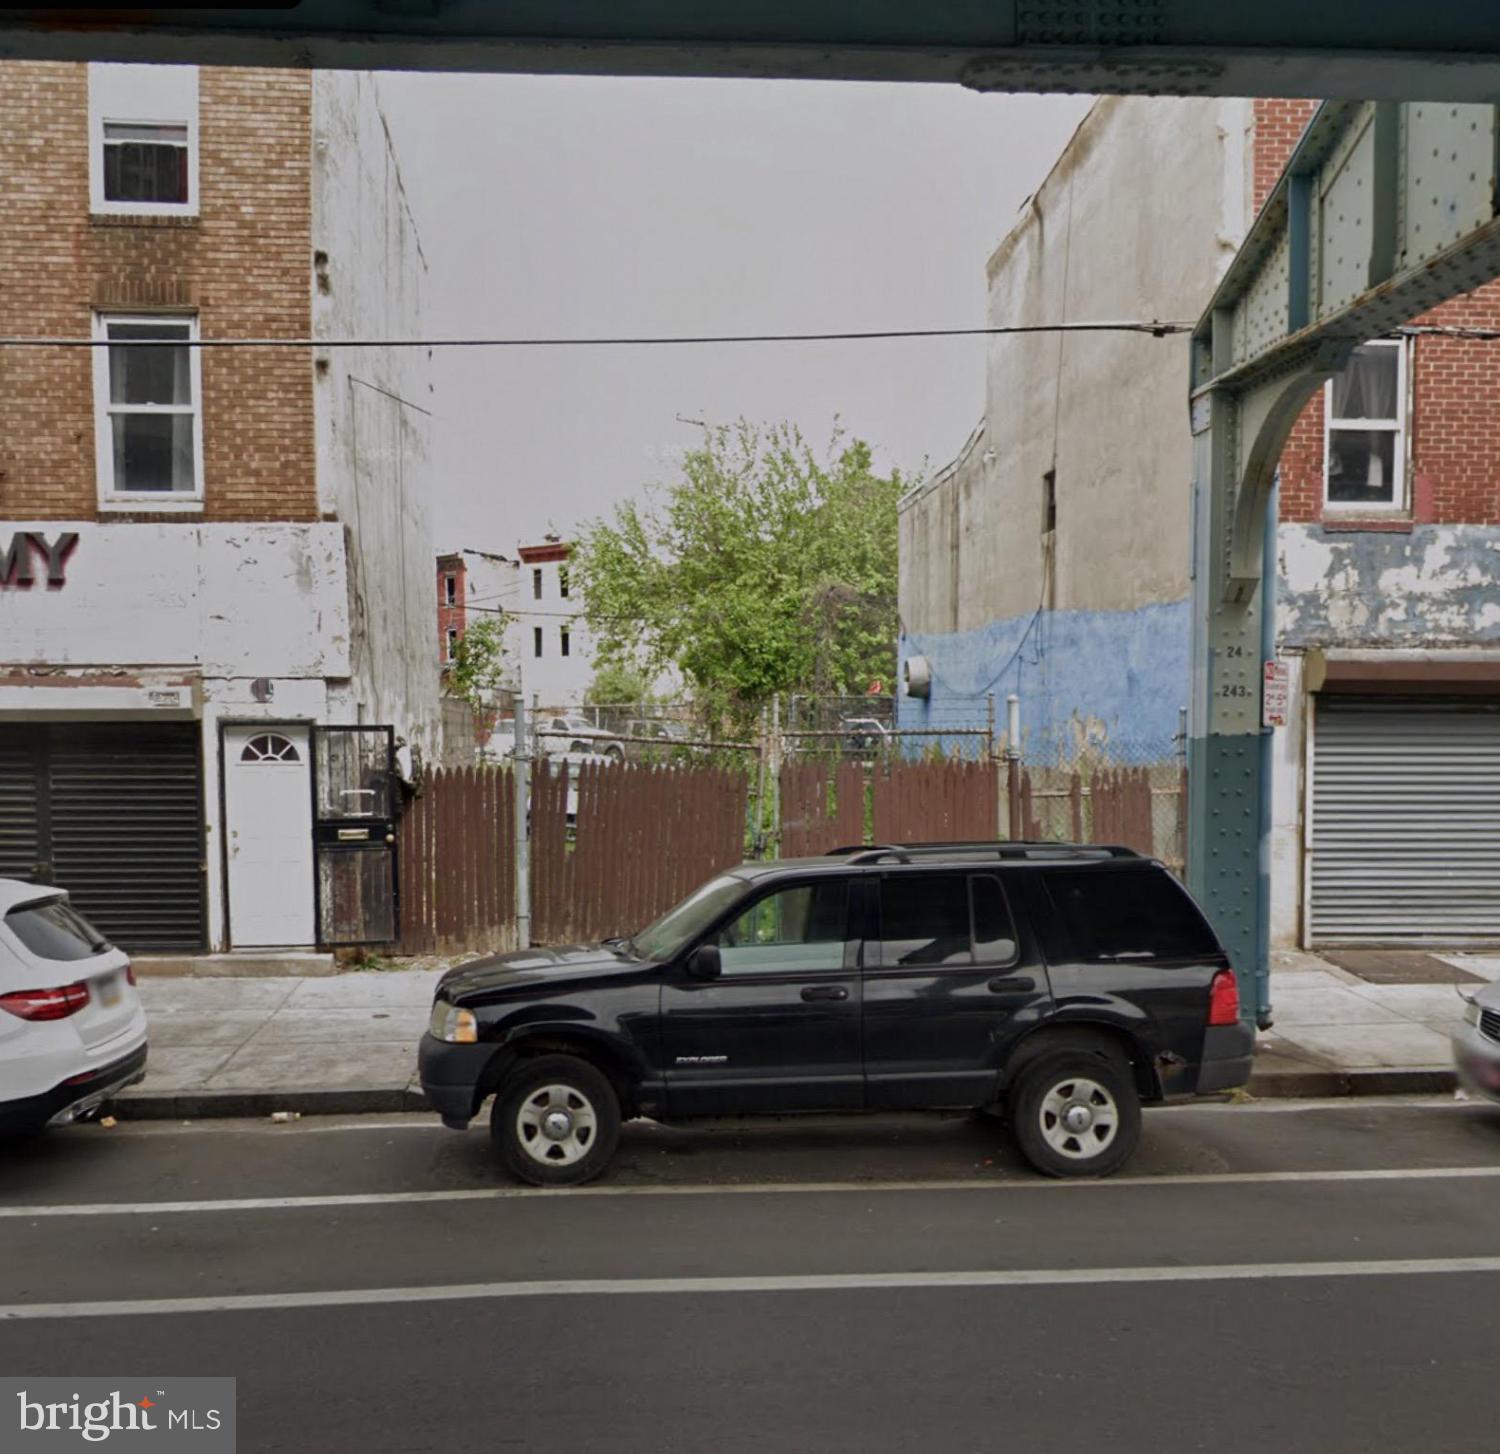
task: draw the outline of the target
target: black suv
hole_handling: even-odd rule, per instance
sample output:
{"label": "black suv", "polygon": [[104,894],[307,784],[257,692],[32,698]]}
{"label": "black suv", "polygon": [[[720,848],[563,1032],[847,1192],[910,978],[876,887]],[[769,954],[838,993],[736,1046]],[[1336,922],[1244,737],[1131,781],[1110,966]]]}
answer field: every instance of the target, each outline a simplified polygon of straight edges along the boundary
{"label": "black suv", "polygon": [[1123,1165],[1138,1141],[1141,1103],[1239,1087],[1250,1075],[1255,1032],[1240,1015],[1235,975],[1203,914],[1162,864],[1118,847],[967,842],[843,849],[822,858],[746,864],[711,880],[643,932],[594,946],[525,951],[474,961],[443,976],[420,1052],[422,1089],[447,1126],[463,1130],[493,1093],[492,1136],[510,1171],[535,1185],[576,1185],[601,1174],[615,1150],[621,1118],[679,1119],[753,1113],[965,1108],[1005,1111],[1021,1150],[1037,1169],[1056,1176],[1103,1176]]}

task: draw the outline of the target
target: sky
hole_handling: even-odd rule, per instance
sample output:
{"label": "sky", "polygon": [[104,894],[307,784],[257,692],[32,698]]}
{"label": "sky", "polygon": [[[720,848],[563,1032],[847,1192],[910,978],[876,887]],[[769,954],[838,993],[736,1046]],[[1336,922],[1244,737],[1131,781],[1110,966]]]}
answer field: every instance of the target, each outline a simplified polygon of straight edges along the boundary
{"label": "sky", "polygon": [[[954,87],[844,83],[386,74],[380,85],[429,266],[428,336],[549,336],[792,332],[983,326],[986,261],[1087,110],[1087,98],[982,96]],[[672,480],[680,454],[702,438],[695,422],[792,421],[820,448],[836,426],[871,443],[879,467],[929,473],[955,456],[983,409],[984,339],[438,352],[435,365],[435,546],[510,552],[554,529],[565,536],[647,486]]]}

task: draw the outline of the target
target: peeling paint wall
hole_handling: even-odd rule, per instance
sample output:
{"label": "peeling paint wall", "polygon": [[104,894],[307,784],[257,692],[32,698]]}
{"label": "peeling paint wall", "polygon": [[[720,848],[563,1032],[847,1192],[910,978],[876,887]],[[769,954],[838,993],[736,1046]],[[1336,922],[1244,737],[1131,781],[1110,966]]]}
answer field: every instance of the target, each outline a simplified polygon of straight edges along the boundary
{"label": "peeling paint wall", "polygon": [[[315,355],[314,378],[319,500],[323,517],[343,523],[348,557],[348,612],[353,636],[349,681],[331,696],[346,719],[392,724],[430,762],[441,757],[439,666],[432,648],[432,577],[430,427],[434,400],[426,349],[329,349]],[[319,71],[313,78],[313,254],[310,279],[314,335],[320,338],[421,338],[427,267],[380,102],[378,77],[367,73]]]}
{"label": "peeling paint wall", "polygon": [[1500,527],[1480,525],[1414,525],[1409,532],[1331,531],[1319,525],[1283,524],[1278,531],[1281,580],[1277,626],[1283,648],[1320,646],[1416,648],[1492,644],[1500,640]]}
{"label": "peeling paint wall", "polygon": [[6,663],[60,667],[163,666],[199,670],[204,678],[317,678],[346,677],[350,670],[350,634],[343,534],[338,524],[253,524],[99,523],[80,521],[20,525],[53,535],[66,529],[80,536],[68,559],[64,586],[0,590],[0,638]]}

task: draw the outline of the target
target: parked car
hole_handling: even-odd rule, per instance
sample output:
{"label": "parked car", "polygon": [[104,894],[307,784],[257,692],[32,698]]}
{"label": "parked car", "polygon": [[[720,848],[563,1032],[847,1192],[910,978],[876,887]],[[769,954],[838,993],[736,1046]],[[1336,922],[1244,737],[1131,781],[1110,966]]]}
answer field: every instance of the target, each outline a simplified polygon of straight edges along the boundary
{"label": "parked car", "polygon": [[1466,1002],[1462,1024],[1453,1032],[1452,1043],[1457,1071],[1461,1086],[1471,1094],[1500,1104],[1500,984],[1491,983],[1464,997]]}
{"label": "parked car", "polygon": [[598,727],[580,714],[544,714],[539,723],[538,736],[543,752],[550,756],[575,753],[596,753],[614,762],[624,762],[626,754],[625,745],[617,734]]}
{"label": "parked car", "polygon": [[466,1128],[493,1094],[490,1131],[502,1160],[517,1177],[542,1186],[586,1183],[609,1165],[622,1119],[644,1116],[671,1121],[714,1115],[890,1109],[1004,1109],[1020,1149],[1037,1169],[1056,1176],[1098,1176],[1117,1170],[1137,1145],[1141,1103],[1231,1089],[1250,1077],[1255,1032],[1240,1014],[1236,977],[1217,938],[1188,894],[1160,863],[1121,848],[987,843],[889,846],[838,851],[824,858],[746,864],[714,878],[643,931],[599,944],[498,955],[459,967],[441,979],[419,1055],[423,1092],[450,1128]]}
{"label": "parked car", "polygon": [[842,740],[844,750],[849,753],[868,755],[882,752],[891,741],[888,728],[876,718],[843,718],[840,724],[845,734]]}
{"label": "parked car", "polygon": [[496,724],[490,735],[480,750],[479,755],[482,761],[505,763],[514,758],[516,747],[514,719],[500,719]]}
{"label": "parked car", "polygon": [[67,893],[55,888],[0,878],[0,1134],[22,1134],[93,1116],[112,1095],[143,1078],[147,1057],[147,1023],[128,958],[72,908]]}
{"label": "parked car", "polygon": [[632,719],[626,722],[623,736],[627,739],[647,739],[646,741],[630,740],[625,743],[627,754],[631,759],[653,762],[672,761],[680,755],[694,753],[700,750],[682,745],[692,736],[684,723],[656,719]]}

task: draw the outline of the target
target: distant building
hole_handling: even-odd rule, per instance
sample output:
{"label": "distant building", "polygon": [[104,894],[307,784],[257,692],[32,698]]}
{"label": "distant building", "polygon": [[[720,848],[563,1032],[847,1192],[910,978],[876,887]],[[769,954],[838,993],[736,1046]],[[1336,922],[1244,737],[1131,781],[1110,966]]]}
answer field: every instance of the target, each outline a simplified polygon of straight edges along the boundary
{"label": "distant building", "polygon": [[[1272,936],[1278,944],[1467,943],[1500,940],[1500,898],[1489,881],[1500,848],[1500,420],[1500,349],[1444,329],[1500,329],[1500,285],[1490,283],[1368,346],[1305,409],[1280,460],[1278,652],[1290,669],[1290,710],[1276,737]],[[997,336],[989,348],[986,418],[955,463],[901,503],[901,658],[923,658],[932,694],[899,701],[903,724],[984,722],[987,693],[1020,695],[1026,757],[1064,767],[1090,752],[1169,761],[1189,687],[1192,446],[1187,419],[1188,340],[1124,334]],[[1313,102],[1113,98],[1098,101],[988,265],[989,321],[995,325],[1122,319],[1196,320],[1301,135]],[[1380,838],[1400,843],[1399,853],[1370,848]]]}
{"label": "distant building", "polygon": [[438,659],[443,670],[455,659],[459,642],[470,625],[489,619],[506,618],[505,646],[507,665],[507,685],[513,685],[516,657],[515,642],[519,639],[514,616],[519,604],[520,562],[502,555],[468,548],[437,556]]}
{"label": "distant building", "polygon": [[572,544],[550,537],[541,544],[519,546],[520,589],[516,613],[521,686],[529,703],[536,698],[544,709],[580,706],[593,678],[592,643],[582,619],[582,605],[568,575]]}
{"label": "distant building", "polygon": [[61,883],[107,936],[134,952],[301,946],[391,938],[394,908],[386,827],[395,809],[387,743],[393,734],[402,766],[432,760],[441,752],[437,674],[431,670],[428,364],[424,350],[199,349],[198,342],[252,338],[421,337],[426,264],[371,75],[232,67],[0,62],[0,134],[9,139],[0,238],[7,333],[97,339],[98,348],[0,349],[0,876]]}

